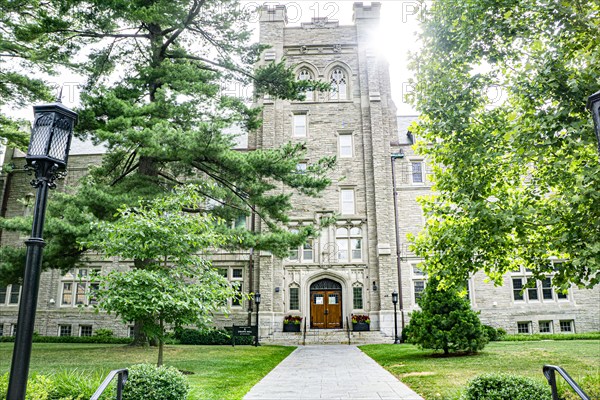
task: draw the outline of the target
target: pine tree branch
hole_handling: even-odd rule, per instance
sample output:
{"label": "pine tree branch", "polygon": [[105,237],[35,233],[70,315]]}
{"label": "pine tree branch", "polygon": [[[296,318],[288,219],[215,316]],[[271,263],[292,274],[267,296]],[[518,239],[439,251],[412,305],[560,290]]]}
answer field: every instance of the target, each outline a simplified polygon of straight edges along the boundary
{"label": "pine tree branch", "polygon": [[191,60],[200,61],[216,66],[220,68],[239,73],[253,80],[257,80],[251,73],[235,67],[222,64],[202,57],[189,55],[185,55],[165,54],[165,58],[178,59],[186,59]]}
{"label": "pine tree branch", "polygon": [[172,35],[170,35],[166,42],[161,46],[160,55],[164,56],[166,51],[168,48],[192,22],[199,13],[206,0],[201,0],[199,1],[195,0],[182,27],[178,28]]}
{"label": "pine tree branch", "polygon": [[123,179],[138,167],[140,163],[138,162],[134,165],[124,173],[122,174],[111,183],[110,186],[113,186]]}

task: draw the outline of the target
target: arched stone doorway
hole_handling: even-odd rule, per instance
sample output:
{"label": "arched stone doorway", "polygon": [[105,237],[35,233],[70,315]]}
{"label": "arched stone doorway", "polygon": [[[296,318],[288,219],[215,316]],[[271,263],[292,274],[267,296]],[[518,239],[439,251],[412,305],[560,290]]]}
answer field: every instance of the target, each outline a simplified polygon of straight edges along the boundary
{"label": "arched stone doorway", "polygon": [[326,278],[314,282],[310,287],[310,327],[313,329],[338,329],[342,328],[342,287],[340,283],[330,279]]}

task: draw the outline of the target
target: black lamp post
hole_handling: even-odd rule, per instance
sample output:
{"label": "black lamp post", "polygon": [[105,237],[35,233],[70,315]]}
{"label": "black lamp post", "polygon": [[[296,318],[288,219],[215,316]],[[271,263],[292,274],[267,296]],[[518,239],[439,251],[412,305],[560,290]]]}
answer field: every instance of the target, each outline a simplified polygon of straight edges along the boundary
{"label": "black lamp post", "polygon": [[395,337],[394,344],[400,344],[400,341],[398,335],[397,314],[398,293],[395,289],[392,295],[392,301],[394,305],[394,321]]}
{"label": "black lamp post", "polygon": [[259,346],[259,308],[261,301],[261,296],[260,292],[256,292],[254,297],[254,301],[256,305],[256,331],[255,342],[255,346]]}
{"label": "black lamp post", "polygon": [[55,103],[43,105],[34,106],[34,123],[32,129],[28,151],[26,156],[27,168],[35,173],[35,177],[30,184],[37,189],[31,237],[25,241],[27,248],[24,278],[19,308],[18,320],[7,396],[7,400],[24,400],[25,396],[28,376],[37,303],[43,247],[45,243],[42,237],[43,231],[48,190],[56,187],[55,181],[66,168],[73,129],[77,119],[77,114],[60,103],[60,98]]}
{"label": "black lamp post", "polygon": [[600,90],[590,96],[587,101],[587,107],[592,113],[594,123],[595,127],[595,132],[598,143],[598,152],[600,156]]}

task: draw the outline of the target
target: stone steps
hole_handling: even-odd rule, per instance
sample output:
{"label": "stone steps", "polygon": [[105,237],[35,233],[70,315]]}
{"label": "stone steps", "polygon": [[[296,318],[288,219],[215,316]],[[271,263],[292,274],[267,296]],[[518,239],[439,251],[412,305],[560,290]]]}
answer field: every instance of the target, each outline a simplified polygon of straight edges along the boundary
{"label": "stone steps", "polygon": [[393,343],[393,337],[389,337],[379,331],[354,332],[350,331],[350,338],[347,331],[343,330],[311,330],[306,332],[306,338],[304,338],[302,332],[285,332],[277,331],[266,337],[261,337],[261,342],[278,345],[299,345],[350,344],[354,345],[367,344]]}

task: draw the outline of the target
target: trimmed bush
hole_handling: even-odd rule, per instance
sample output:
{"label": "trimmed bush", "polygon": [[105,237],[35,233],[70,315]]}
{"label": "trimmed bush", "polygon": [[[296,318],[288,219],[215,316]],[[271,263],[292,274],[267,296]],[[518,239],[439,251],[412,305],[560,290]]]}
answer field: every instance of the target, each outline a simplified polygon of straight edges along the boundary
{"label": "trimmed bush", "polygon": [[506,335],[500,340],[505,341],[527,341],[550,340],[600,340],[600,333],[581,333],[577,334],[567,333],[560,334],[526,334]]}
{"label": "trimmed bush", "polygon": [[[132,342],[132,338],[127,338],[104,336],[86,336],[82,337],[76,336],[41,336],[33,335],[33,343],[84,343],[107,344],[128,344]],[[15,338],[14,336],[0,336],[0,342],[14,342]]]}
{"label": "trimmed bush", "polygon": [[[232,343],[231,332],[223,330],[213,329],[200,331],[196,329],[177,329],[175,336],[181,344],[194,345],[229,345]],[[236,345],[249,345],[253,344],[254,338],[251,336],[245,336],[243,337],[236,337]]]}
{"label": "trimmed bush", "polygon": [[500,328],[496,328],[489,325],[482,325],[482,326],[486,333],[488,337],[489,341],[500,341],[506,335],[506,331],[504,329]]}
{"label": "trimmed bush", "polygon": [[539,400],[552,400],[551,391],[549,385],[541,383],[532,379],[520,376],[504,374],[485,374],[477,377],[470,381],[467,386],[466,391],[461,398],[461,400],[530,400],[534,399]]}
{"label": "trimmed bush", "polygon": [[[600,399],[600,375],[597,374],[593,375],[588,375],[581,378],[574,378],[577,383],[584,392],[588,395],[590,399]],[[563,379],[557,376],[558,387],[559,391],[559,397],[564,400],[582,400]]]}
{"label": "trimmed bush", "polygon": [[124,387],[123,400],[186,400],[189,390],[189,385],[183,374],[173,367],[167,367],[163,366],[158,368],[153,365],[147,364],[138,364],[129,368],[129,377],[127,382]]}

